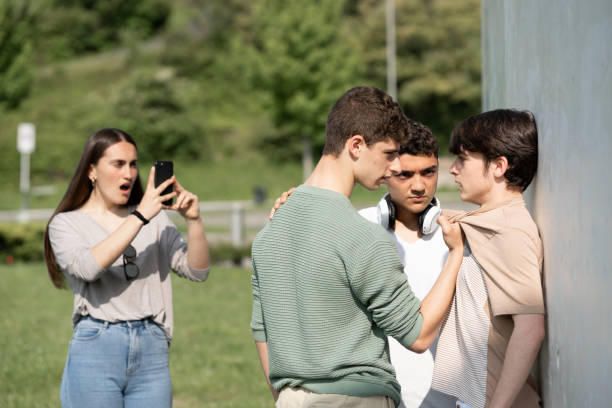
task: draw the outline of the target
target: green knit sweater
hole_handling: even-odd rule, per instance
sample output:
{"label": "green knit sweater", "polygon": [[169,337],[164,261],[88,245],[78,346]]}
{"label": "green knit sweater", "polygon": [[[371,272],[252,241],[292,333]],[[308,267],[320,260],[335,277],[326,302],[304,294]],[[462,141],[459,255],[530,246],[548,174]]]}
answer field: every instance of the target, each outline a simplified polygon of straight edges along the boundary
{"label": "green knit sweater", "polygon": [[253,309],[251,325],[255,341],[267,342],[271,383],[278,391],[287,386],[300,386],[317,393],[328,393],[358,396],[383,395],[391,397],[398,406],[400,399],[400,387],[389,359],[386,335],[393,336],[405,346],[411,345],[419,335],[422,323],[419,301],[410,289],[395,247],[388,235],[381,227],[366,220],[355,211],[347,197],[334,191],[301,185],[290,197],[256,238],[253,244]]}

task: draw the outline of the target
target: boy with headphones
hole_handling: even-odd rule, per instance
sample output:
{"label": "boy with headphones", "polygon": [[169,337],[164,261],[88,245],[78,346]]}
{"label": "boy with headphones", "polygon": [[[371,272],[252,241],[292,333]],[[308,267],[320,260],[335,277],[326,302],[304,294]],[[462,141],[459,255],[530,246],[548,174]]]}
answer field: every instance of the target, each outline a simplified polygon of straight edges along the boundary
{"label": "boy with headphones", "polygon": [[[386,181],[388,192],[380,201],[377,206],[364,209],[358,212],[368,220],[379,224],[388,230],[402,260],[408,281],[416,296],[421,299],[425,297],[432,287],[439,275],[448,253],[442,234],[435,221],[440,213],[440,204],[435,195],[438,178],[438,142],[429,127],[408,118],[408,137],[399,148],[401,170],[393,174]],[[455,407],[456,398],[431,389],[436,342],[432,344],[428,350],[421,354],[412,352],[390,337],[389,342],[391,361],[396,371],[397,378],[402,388],[402,407],[411,408],[421,407],[434,408]]]}
{"label": "boy with headphones", "polygon": [[262,366],[278,408],[306,406],[397,407],[401,401],[400,388],[389,360],[386,336],[392,336],[405,346],[418,352],[424,352],[434,339],[452,298],[463,251],[463,242],[459,228],[440,217],[444,238],[450,250],[437,282],[421,302],[410,289],[395,247],[384,230],[361,217],[351,205],[349,198],[356,182],[372,190],[399,168],[398,149],[406,135],[406,118],[398,104],[381,90],[370,87],[357,87],[346,92],[336,103],[328,115],[326,126],[326,142],[322,157],[310,177],[297,189],[258,235],[253,244],[253,308],[251,327]]}

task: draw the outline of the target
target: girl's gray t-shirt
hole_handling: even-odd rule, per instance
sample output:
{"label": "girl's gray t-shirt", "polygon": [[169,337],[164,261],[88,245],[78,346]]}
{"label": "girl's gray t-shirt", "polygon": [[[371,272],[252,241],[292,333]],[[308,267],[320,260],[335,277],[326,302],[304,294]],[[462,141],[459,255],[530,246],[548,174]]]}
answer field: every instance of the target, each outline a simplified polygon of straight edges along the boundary
{"label": "girl's gray t-shirt", "polygon": [[150,220],[149,224],[143,226],[131,243],[136,251],[136,258],[128,258],[139,267],[139,276],[133,280],[127,281],[123,267],[123,255],[119,256],[109,268],[101,268],[94,259],[91,249],[111,233],[87,214],[77,210],[57,214],[49,225],[49,235],[52,248],[58,265],[66,277],[74,294],[73,325],[84,315],[113,323],[121,321],[138,320],[150,318],[164,330],[168,341],[172,339],[173,323],[172,292],[169,271],[174,270],[179,276],[198,282],[203,281],[208,277],[209,269],[197,270],[190,267],[187,262],[187,244],[164,210]]}

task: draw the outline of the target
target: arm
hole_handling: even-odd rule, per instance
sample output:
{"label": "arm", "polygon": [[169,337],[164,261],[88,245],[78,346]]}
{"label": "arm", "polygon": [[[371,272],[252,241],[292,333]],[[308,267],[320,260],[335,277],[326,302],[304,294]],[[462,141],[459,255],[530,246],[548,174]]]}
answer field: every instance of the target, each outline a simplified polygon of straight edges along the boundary
{"label": "arm", "polygon": [[449,253],[443,269],[431,290],[421,303],[421,313],[423,320],[421,331],[417,339],[408,349],[418,353],[422,353],[426,351],[434,340],[444,317],[450,305],[454,295],[458,271],[461,265],[463,254],[463,250],[453,249]]}
{"label": "arm", "polygon": [[251,323],[251,327],[261,365],[263,371],[268,385],[275,401],[278,399],[279,394],[273,387],[269,379],[269,364],[267,344],[267,339],[260,300],[259,281],[255,261],[253,260],[254,273],[251,277],[251,281],[253,292],[253,305]]}
{"label": "arm", "polygon": [[267,342],[259,342],[257,341],[255,342],[260,361],[261,365],[263,371],[269,388],[273,396],[275,402],[278,400],[279,394],[273,387],[270,382],[269,377],[268,353],[267,348]]}
{"label": "arm", "polygon": [[208,243],[199,212],[199,204],[198,197],[194,194],[184,189],[180,183],[175,178],[174,183],[174,189],[178,195],[175,203],[169,209],[175,210],[181,214],[185,220],[187,228],[187,242],[188,240],[187,255],[188,264],[192,269],[203,270],[209,268],[210,262]]}
{"label": "arm", "polygon": [[[142,221],[135,216],[132,215],[127,217],[123,223],[105,239],[90,249],[93,257],[98,265],[103,269],[108,268],[122,253],[125,249],[136,236],[143,225]],[[174,178],[167,180],[156,188],[154,185],[154,167],[152,167],[150,172],[146,190],[137,210],[148,220],[154,217],[160,212],[163,207],[162,202],[176,196],[175,192],[160,197],[161,192],[169,185],[173,182]]]}
{"label": "arm", "polygon": [[355,297],[365,306],[376,326],[383,330],[386,335],[393,337],[402,345],[416,352],[424,352],[434,339],[438,326],[445,315],[453,296],[456,282],[456,277],[462,261],[463,249],[462,233],[458,225],[451,226],[443,217],[439,222],[442,226],[446,242],[452,249],[433,291],[422,310],[422,303],[413,293],[407,280],[403,265],[397,253],[397,249],[386,233],[378,227],[372,226],[372,239],[359,239],[353,246],[353,250],[343,258],[349,285]]}
{"label": "arm", "polygon": [[419,353],[425,352],[434,340],[440,326],[453,298],[456,284],[457,275],[461,265],[463,257],[463,241],[460,228],[458,224],[450,224],[443,215],[437,221],[442,227],[444,238],[450,250],[444,266],[439,276],[431,290],[423,300],[420,309],[423,320],[421,331],[415,342],[408,348],[412,351]]}
{"label": "arm", "polygon": [[[139,232],[143,222],[135,216],[128,216],[118,228],[101,241],[92,247],[85,245],[81,236],[85,231],[79,231],[79,227],[69,222],[59,214],[49,223],[49,237],[58,264],[62,270],[79,279],[89,282],[97,280],[121,254]],[[160,193],[171,181],[160,185],[157,189],[152,185],[154,169],[152,168],[146,193],[138,208],[145,218],[149,219],[157,214],[161,209],[161,201],[173,197],[175,193],[160,197]]]}
{"label": "arm", "polygon": [[522,314],[512,316],[514,323],[514,328],[511,335],[506,352],[501,374],[489,406],[490,408],[511,407],[514,400],[524,385],[529,375],[532,365],[536,358],[545,334],[545,319],[543,314]]}
{"label": "arm", "polygon": [[168,243],[167,249],[171,268],[180,276],[200,283],[206,280],[210,271],[210,261],[208,244],[202,221],[200,217],[198,197],[194,194],[184,189],[180,183],[174,177],[174,190],[177,195],[176,203],[166,208],[177,211],[184,218],[187,229],[187,243],[183,238],[170,219],[165,214],[159,222],[165,223],[162,242]]}
{"label": "arm", "polygon": [[196,219],[186,219],[188,248],[187,246],[187,258],[189,266],[194,269],[201,270],[208,269],[210,266],[210,260],[208,244],[204,230],[202,221],[200,217]]}
{"label": "arm", "polygon": [[122,253],[125,249],[136,236],[144,224],[137,217],[133,216],[128,216],[124,222],[104,240],[100,242],[91,249],[91,252],[97,264],[103,269],[108,268]]}

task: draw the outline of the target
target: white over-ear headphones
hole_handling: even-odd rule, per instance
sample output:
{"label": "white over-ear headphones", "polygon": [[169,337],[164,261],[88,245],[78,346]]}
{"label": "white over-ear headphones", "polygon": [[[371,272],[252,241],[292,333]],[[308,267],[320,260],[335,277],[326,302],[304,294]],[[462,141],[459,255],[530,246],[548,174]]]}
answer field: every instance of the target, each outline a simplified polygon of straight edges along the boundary
{"label": "white over-ear headphones", "polygon": [[390,193],[386,193],[380,200],[377,205],[377,220],[379,224],[386,229],[392,230],[394,229],[395,221],[396,208],[390,197]]}
{"label": "white over-ear headphones", "polygon": [[[435,197],[434,197],[431,202],[419,215],[418,219],[419,231],[424,235],[428,235],[434,233],[439,226],[436,221],[441,213],[440,201]],[[396,213],[396,207],[388,193],[382,197],[377,206],[377,213],[378,223],[386,229],[393,230],[395,225]]]}
{"label": "white over-ear headphones", "polygon": [[434,233],[439,226],[437,222],[438,217],[441,215],[441,208],[439,200],[434,196],[429,205],[419,215],[418,221],[419,225],[419,229],[423,235],[429,235]]}

